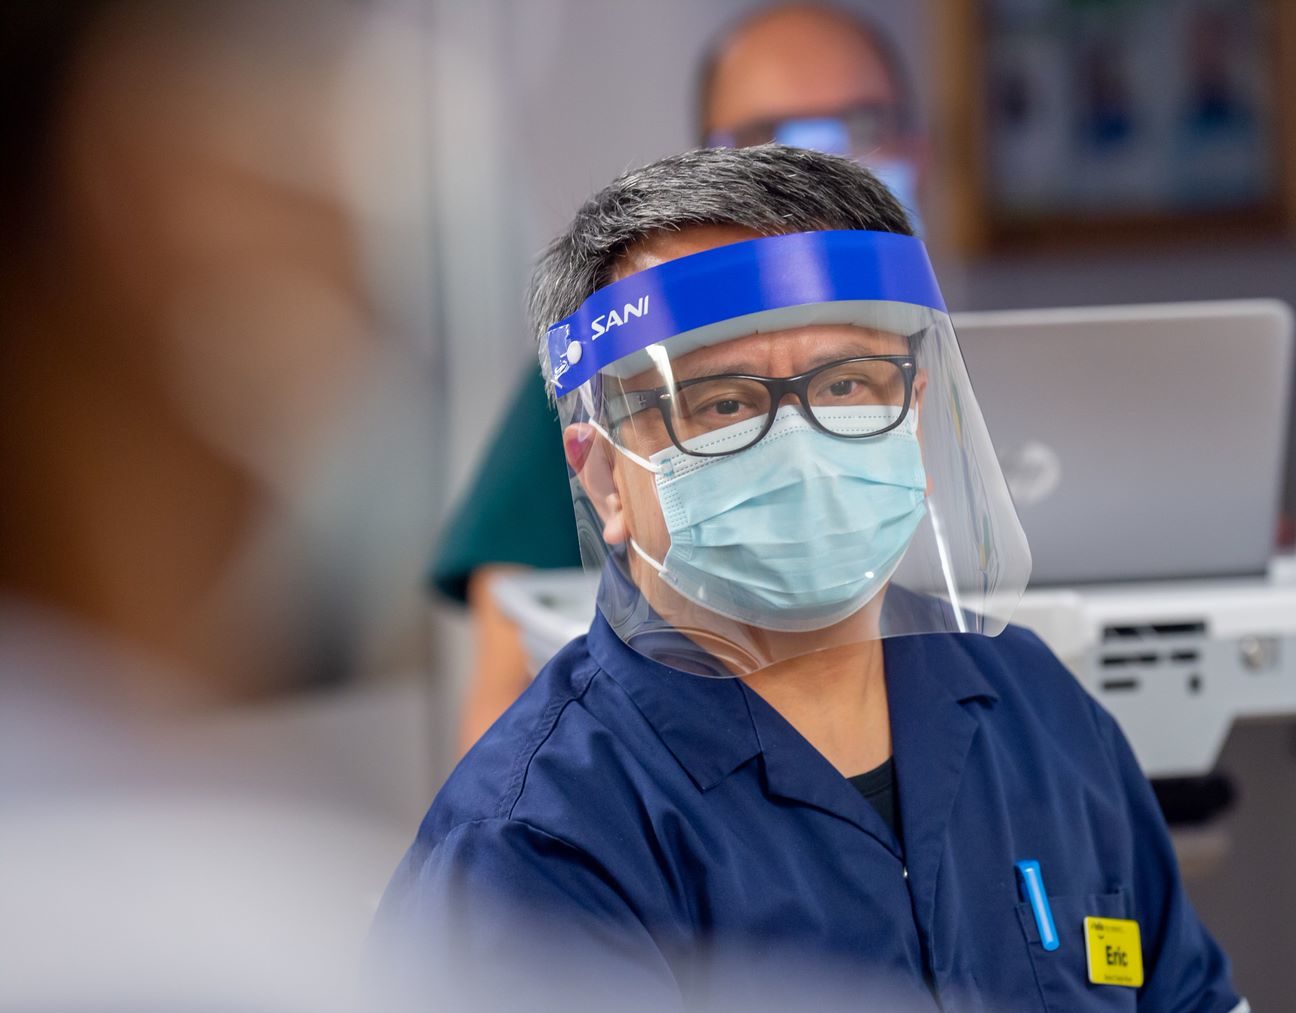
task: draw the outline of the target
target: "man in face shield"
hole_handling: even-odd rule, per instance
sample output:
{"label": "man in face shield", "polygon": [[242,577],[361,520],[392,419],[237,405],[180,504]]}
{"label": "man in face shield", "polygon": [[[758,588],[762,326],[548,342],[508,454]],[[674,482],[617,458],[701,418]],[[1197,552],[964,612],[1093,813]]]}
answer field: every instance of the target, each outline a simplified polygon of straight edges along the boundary
{"label": "man in face shield", "polygon": [[924,250],[897,199],[857,162],[805,150],[766,146],[689,152],[629,173],[592,198],[539,262],[530,299],[544,373],[558,408],[584,559],[602,578],[590,634],[568,646],[470,753],[439,795],[385,899],[386,938],[489,985],[502,996],[533,977],[595,1007],[653,1008],[809,995],[828,983],[858,1001],[861,982],[901,989],[914,1008],[1245,1010],[1229,981],[1228,962],[1189,906],[1155,800],[1116,724],[1033,635],[1005,623],[1026,582],[1030,561]]}

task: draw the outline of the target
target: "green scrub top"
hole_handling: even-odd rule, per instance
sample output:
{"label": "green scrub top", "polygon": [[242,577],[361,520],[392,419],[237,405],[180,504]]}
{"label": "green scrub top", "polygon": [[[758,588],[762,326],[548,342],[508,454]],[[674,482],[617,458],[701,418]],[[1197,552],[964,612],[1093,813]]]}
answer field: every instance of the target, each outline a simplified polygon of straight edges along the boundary
{"label": "green scrub top", "polygon": [[468,577],[481,565],[507,563],[539,568],[579,567],[581,563],[567,469],[556,412],[549,400],[539,371],[532,366],[524,376],[503,419],[494,434],[468,488],[450,516],[431,567],[430,584],[443,595],[460,602],[466,601]]}

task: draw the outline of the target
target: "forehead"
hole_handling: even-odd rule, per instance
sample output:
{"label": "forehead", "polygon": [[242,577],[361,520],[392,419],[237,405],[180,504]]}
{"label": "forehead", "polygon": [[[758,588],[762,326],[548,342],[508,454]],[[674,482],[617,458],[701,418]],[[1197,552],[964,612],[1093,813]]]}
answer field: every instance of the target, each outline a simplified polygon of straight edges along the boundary
{"label": "forehead", "polygon": [[694,225],[678,231],[663,231],[651,234],[627,249],[615,266],[611,281],[616,281],[666,262],[708,250],[761,237],[761,233],[745,227],[727,224]]}
{"label": "forehead", "polygon": [[820,11],[785,11],[761,19],[732,40],[719,55],[705,113],[708,129],[730,129],[755,121],[791,116],[831,112],[853,103],[868,102],[890,103],[897,100],[897,87],[878,45],[849,19]]}

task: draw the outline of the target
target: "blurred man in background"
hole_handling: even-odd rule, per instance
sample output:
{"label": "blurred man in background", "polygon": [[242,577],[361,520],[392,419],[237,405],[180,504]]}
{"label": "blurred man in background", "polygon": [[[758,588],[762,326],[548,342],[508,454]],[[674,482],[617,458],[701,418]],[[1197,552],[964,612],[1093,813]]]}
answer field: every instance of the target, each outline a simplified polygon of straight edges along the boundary
{"label": "blurred man in background", "polygon": [[851,157],[863,163],[894,193],[912,216],[918,213],[925,156],[910,81],[890,40],[873,27],[839,10],[813,5],[787,5],[758,12],[725,35],[704,60],[699,86],[699,125],[706,145],[744,147],[774,142]]}
{"label": "blurred man in background", "polygon": [[[697,140],[709,146],[746,146],[774,141],[854,157],[870,167],[911,213],[918,213],[925,153],[910,82],[890,41],[875,27],[852,12],[816,4],[782,4],[753,13],[724,32],[704,58],[699,72]],[[517,625],[502,611],[491,593],[492,580],[522,567],[573,568],[582,564],[563,471],[557,420],[536,370],[530,367],[459,506],[448,522],[431,574],[435,587],[450,599],[468,603],[472,619],[475,660],[464,705],[460,731],[460,749],[467,750],[527,685],[531,675]],[[515,523],[516,504],[526,501],[529,524]],[[541,541],[528,537],[537,527],[551,534]]]}
{"label": "blurred man in background", "polygon": [[[433,519],[425,490],[436,464],[419,406],[430,403],[413,352],[385,334],[390,323],[369,281],[365,225],[345,85],[366,33],[346,4],[201,4],[122,0],[7,4],[0,15],[0,150],[0,375],[7,417],[0,435],[0,813],[0,1008],[324,1009],[342,999],[347,965],[398,841],[381,822],[276,782],[254,740],[222,741],[220,720],[230,705],[352,673],[372,614],[392,611],[396,596],[360,560],[382,567],[422,546]],[[342,764],[315,785],[350,777]]]}

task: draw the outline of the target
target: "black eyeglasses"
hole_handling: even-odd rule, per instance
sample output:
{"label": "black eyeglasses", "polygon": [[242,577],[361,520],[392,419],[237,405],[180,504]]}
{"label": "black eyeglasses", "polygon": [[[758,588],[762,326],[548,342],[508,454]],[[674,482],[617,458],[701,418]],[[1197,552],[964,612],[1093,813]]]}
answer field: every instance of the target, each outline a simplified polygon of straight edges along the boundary
{"label": "black eyeglasses", "polygon": [[[739,452],[752,446],[769,433],[784,397],[795,395],[809,421],[819,430],[842,439],[861,439],[881,435],[901,425],[911,404],[916,364],[911,355],[879,355],[855,357],[831,362],[796,376],[777,378],[737,374],[713,375],[684,380],[673,385],[606,396],[603,415],[612,430],[639,413],[656,408],[672,443],[685,454],[701,457],[719,457]],[[750,433],[730,434],[713,448],[687,443],[743,422],[763,418],[763,424],[750,426]]]}
{"label": "black eyeglasses", "polygon": [[802,136],[809,140],[813,135],[801,129],[807,124],[821,124],[830,120],[836,125],[850,153],[863,154],[890,143],[905,132],[906,121],[902,108],[894,103],[865,102],[850,105],[827,113],[790,116],[752,121],[730,130],[711,132],[706,139],[707,146],[743,148],[777,141],[797,146],[817,147],[819,145],[803,143]]}

